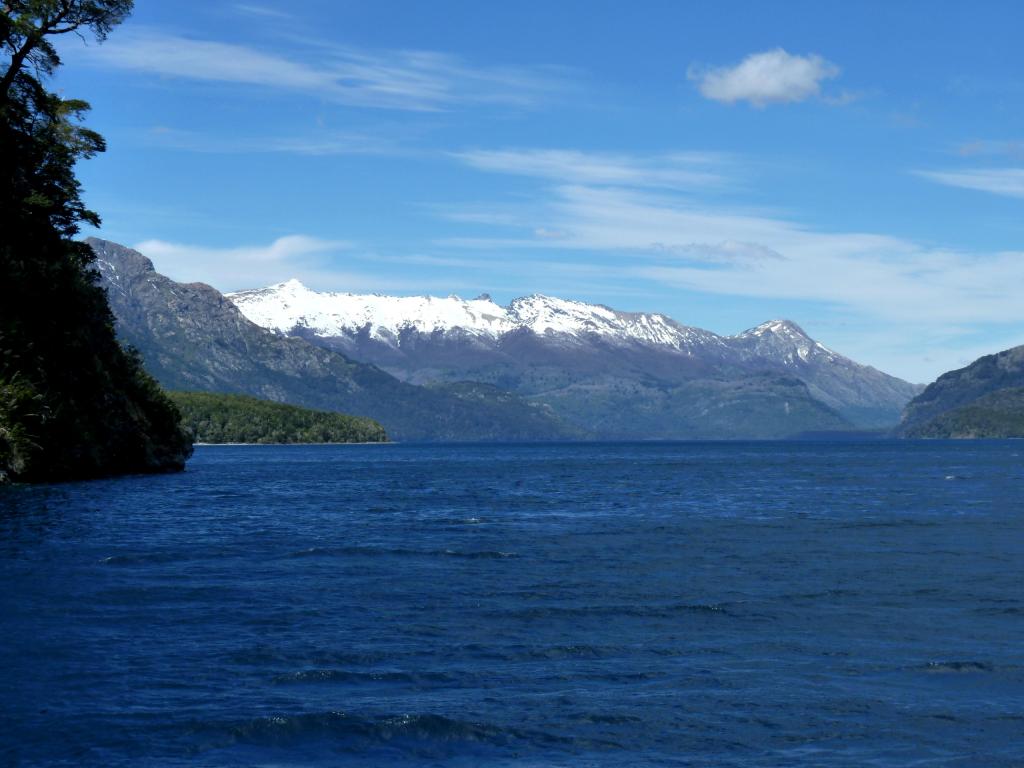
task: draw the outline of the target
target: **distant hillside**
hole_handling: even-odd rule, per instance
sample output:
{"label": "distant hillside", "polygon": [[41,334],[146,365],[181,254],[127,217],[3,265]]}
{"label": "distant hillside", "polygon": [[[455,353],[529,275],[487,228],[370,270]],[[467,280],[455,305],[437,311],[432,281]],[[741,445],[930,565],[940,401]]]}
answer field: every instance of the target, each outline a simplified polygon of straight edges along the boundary
{"label": "distant hillside", "polygon": [[245,394],[268,400],[373,418],[383,426],[392,440],[548,440],[575,437],[580,431],[561,422],[547,409],[491,388],[479,388],[471,398],[460,388],[427,388],[400,381],[373,365],[353,362],[340,353],[265,330],[246,319],[233,303],[209,285],[178,283],[156,272],[151,261],[136,251],[105,240],[90,238],[86,242],[91,246],[114,314],[119,338],[140,351],[146,368],[166,389]]}
{"label": "distant hillside", "polygon": [[593,425],[603,435],[626,439],[734,439],[775,439],[789,437],[808,431],[852,429],[852,424],[835,411],[812,396],[806,383],[792,376],[764,374],[746,376],[738,380],[720,379],[701,379],[670,385],[658,385],[608,377],[595,381],[576,383],[548,395],[549,401],[559,414],[571,420],[584,421],[602,415]]}
{"label": "distant hillside", "polygon": [[1015,438],[1024,437],[1024,386],[996,390],[967,404],[936,415],[921,423],[905,428],[904,436],[914,438]]}
{"label": "distant hillside", "polygon": [[897,434],[907,437],[992,437],[1015,436],[1016,405],[1020,397],[1016,391],[1024,386],[1024,346],[1018,346],[996,354],[984,356],[968,366],[942,375],[907,405]]}
{"label": "distant hillside", "polygon": [[332,412],[314,410],[259,399],[250,396],[199,392],[169,392],[169,396],[182,413],[183,424],[197,442],[212,443],[338,443],[387,442],[387,437],[382,426],[371,419]]}

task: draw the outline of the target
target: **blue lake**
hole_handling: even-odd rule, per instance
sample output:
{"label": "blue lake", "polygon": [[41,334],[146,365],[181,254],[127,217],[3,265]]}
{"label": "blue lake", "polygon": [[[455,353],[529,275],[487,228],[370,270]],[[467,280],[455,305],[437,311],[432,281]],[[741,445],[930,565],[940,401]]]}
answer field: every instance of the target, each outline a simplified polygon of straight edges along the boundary
{"label": "blue lake", "polygon": [[199,447],[185,474],[0,490],[0,764],[35,766],[261,765],[758,766],[1007,766],[1024,764],[1024,442],[972,442],[599,444],[484,446]]}

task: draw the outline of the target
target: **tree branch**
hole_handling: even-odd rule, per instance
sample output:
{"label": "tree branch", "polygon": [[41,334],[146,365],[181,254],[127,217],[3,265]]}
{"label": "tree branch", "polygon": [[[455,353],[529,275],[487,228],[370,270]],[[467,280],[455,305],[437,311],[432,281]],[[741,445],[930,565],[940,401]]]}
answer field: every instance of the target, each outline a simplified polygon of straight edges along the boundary
{"label": "tree branch", "polygon": [[10,66],[0,81],[0,101],[5,101],[11,86],[18,73],[22,68],[27,57],[42,39],[42,35],[37,31],[26,38],[25,43],[16,52],[12,54]]}

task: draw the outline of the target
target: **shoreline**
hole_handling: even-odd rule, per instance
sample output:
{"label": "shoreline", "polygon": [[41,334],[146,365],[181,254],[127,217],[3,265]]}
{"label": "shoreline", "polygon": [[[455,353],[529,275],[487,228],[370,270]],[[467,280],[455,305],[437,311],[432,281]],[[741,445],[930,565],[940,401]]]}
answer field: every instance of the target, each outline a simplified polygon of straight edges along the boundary
{"label": "shoreline", "polygon": [[336,446],[349,445],[394,445],[394,441],[373,441],[371,442],[290,442],[284,443],[280,442],[270,443],[230,442],[220,442],[216,443],[204,442],[194,442],[193,447],[206,446],[247,446],[251,447],[270,446],[303,446],[326,445]]}

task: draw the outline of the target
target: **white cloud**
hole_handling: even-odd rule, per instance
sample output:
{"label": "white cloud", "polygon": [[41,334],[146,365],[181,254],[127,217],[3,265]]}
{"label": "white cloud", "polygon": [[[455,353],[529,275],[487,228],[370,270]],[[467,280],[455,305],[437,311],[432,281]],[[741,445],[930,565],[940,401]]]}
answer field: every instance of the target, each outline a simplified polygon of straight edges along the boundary
{"label": "white cloud", "polygon": [[974,140],[960,144],[956,149],[957,154],[963,157],[969,157],[982,155],[993,156],[1007,156],[1017,159],[1024,157],[1024,142],[1018,140],[1008,141]]}
{"label": "white cloud", "polygon": [[481,170],[537,177],[560,183],[684,189],[689,189],[721,185],[726,180],[718,168],[727,161],[726,156],[714,153],[676,153],[642,156],[568,150],[536,149],[508,149],[504,150],[477,150],[454,153],[455,157],[473,167]]}
{"label": "white cloud", "polygon": [[622,272],[703,292],[741,296],[782,298],[825,302],[891,321],[929,323],[1024,322],[1024,304],[1008,286],[1024,284],[1024,253],[1012,252],[978,255],[932,249],[904,239],[869,233],[822,232],[787,219],[711,206],[673,195],[658,195],[615,188],[562,186],[555,188],[544,209],[544,227],[563,233],[555,243],[541,237],[449,240],[451,244],[476,247],[573,249],[600,252],[617,252],[632,258],[622,266]]}
{"label": "white cloud", "polygon": [[267,6],[251,4],[237,3],[232,7],[237,11],[243,14],[274,19],[288,19],[292,18],[291,14],[281,10]]}
{"label": "white cloud", "polygon": [[399,154],[403,152],[396,143],[381,136],[375,136],[362,133],[336,132],[318,132],[308,136],[258,136],[252,137],[240,136],[222,137],[160,126],[150,130],[146,138],[148,143],[164,148],[203,153],[230,154],[262,154],[277,153],[312,156]]}
{"label": "white cloud", "polygon": [[558,239],[564,236],[564,233],[556,230],[551,230],[543,227],[539,227],[534,230],[535,236],[546,239]]}
{"label": "white cloud", "polygon": [[941,171],[915,171],[919,176],[944,185],[991,193],[1004,196],[1024,198],[1024,168],[990,168],[986,169],[976,169]]}
{"label": "white cloud", "polygon": [[101,46],[86,49],[88,57],[98,64],[134,71],[201,81],[239,84],[304,93],[313,97],[353,106],[414,110],[439,110],[467,103],[530,106],[564,87],[564,83],[550,71],[538,69],[473,67],[454,56],[428,51],[399,51],[373,52],[303,41],[301,56],[276,53],[236,44],[170,35],[153,30],[125,31]]}
{"label": "white cloud", "polygon": [[457,210],[448,210],[442,207],[434,206],[426,206],[437,211],[442,217],[450,220],[464,223],[488,225],[506,227],[514,227],[521,226],[523,222],[522,217],[509,212],[495,212],[487,210],[475,211],[464,207]]}
{"label": "white cloud", "polygon": [[730,104],[740,101],[746,101],[759,108],[769,104],[799,102],[819,95],[822,81],[836,77],[840,72],[839,67],[816,54],[804,56],[790,54],[781,48],[749,55],[736,66],[709,68],[692,65],[688,71],[688,79],[696,82],[700,91],[706,98]]}
{"label": "white cloud", "polygon": [[154,261],[157,271],[179,282],[203,282],[224,290],[258,287],[288,279],[301,274],[320,273],[330,256],[351,248],[351,244],[341,241],[326,240],[303,235],[288,235],[265,245],[220,248],[170,242],[154,239],[141,242],[133,247]]}
{"label": "white cloud", "polygon": [[675,244],[653,243],[653,252],[672,257],[680,257],[699,262],[717,263],[738,262],[753,262],[767,260],[781,260],[785,258],[776,251],[755,243],[727,240],[717,243],[703,243]]}
{"label": "white cloud", "polygon": [[[155,239],[140,242],[132,247],[152,260],[157,271],[178,282],[203,282],[224,292],[267,286],[295,278],[318,290],[414,292],[437,291],[446,296],[451,290],[474,286],[454,280],[432,280],[414,276],[388,277],[375,272],[338,268],[338,255],[345,254],[347,268],[357,261],[387,261],[378,257],[355,251],[354,245],[345,241],[329,240],[303,235],[288,235],[263,245],[216,247],[171,242]],[[463,267],[458,274],[463,276],[466,271]],[[466,266],[454,263],[448,266]],[[431,266],[444,266],[439,262]]]}
{"label": "white cloud", "polygon": [[[960,365],[967,353],[994,338],[990,351],[1020,335],[1024,312],[1016,287],[1024,283],[1024,252],[970,253],[944,249],[888,235],[865,232],[822,231],[788,217],[700,201],[674,190],[591,184],[554,184],[529,207],[492,205],[489,214],[498,222],[509,209],[516,226],[488,236],[446,238],[442,244],[480,251],[551,253],[568,262],[577,251],[590,263],[601,263],[606,290],[645,285],[649,295],[671,288],[705,294],[756,299],[756,305],[807,303],[812,314],[795,318],[813,328],[815,318],[844,316],[850,330],[825,339],[838,350],[912,380],[926,380],[946,369]],[[476,221],[485,221],[489,211],[476,202],[472,208]],[[559,232],[557,239],[542,236],[543,232]],[[550,269],[565,267],[549,262]]]}

